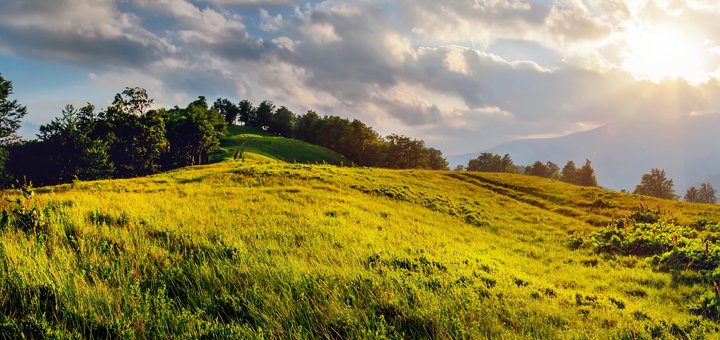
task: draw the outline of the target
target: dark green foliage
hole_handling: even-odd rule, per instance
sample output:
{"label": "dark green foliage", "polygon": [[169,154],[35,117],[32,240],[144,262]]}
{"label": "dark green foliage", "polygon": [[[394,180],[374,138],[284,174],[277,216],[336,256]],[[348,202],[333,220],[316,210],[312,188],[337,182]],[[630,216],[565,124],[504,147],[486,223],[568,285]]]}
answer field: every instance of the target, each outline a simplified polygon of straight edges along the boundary
{"label": "dark green foliage", "polygon": [[184,109],[177,108],[167,111],[161,111],[161,115],[167,120],[168,129],[167,138],[170,144],[170,150],[165,161],[169,168],[174,167],[207,163],[209,159],[209,153],[215,151],[219,146],[219,141],[226,131],[226,126],[223,115],[213,108],[209,109],[203,100],[197,100]]}
{"label": "dark green foliage", "polygon": [[505,172],[512,173],[517,172],[517,169],[513,163],[512,160],[508,154],[501,156],[497,154],[486,153],[482,153],[475,159],[470,160],[466,169],[469,171],[494,172]]}
{"label": "dark green foliage", "polygon": [[71,105],[67,105],[59,117],[54,119],[51,123],[41,126],[39,138],[46,146],[53,149],[44,159],[45,163],[43,167],[46,172],[54,173],[62,183],[76,179],[89,180],[111,177],[113,170],[113,166],[109,158],[109,144],[105,141],[92,135],[97,121],[93,105],[89,103],[78,110]]}
{"label": "dark green foliage", "polygon": [[320,123],[321,117],[314,111],[308,111],[307,113],[297,118],[296,125],[295,138],[315,144],[317,140],[317,136],[315,132],[318,127],[316,126]]}
{"label": "dark green foliage", "polygon": [[720,296],[717,290],[717,283],[714,287],[715,291],[708,291],[701,296],[697,304],[691,306],[691,312],[716,320],[720,320]]}
{"label": "dark green foliage", "polygon": [[271,125],[273,120],[273,116],[275,112],[275,106],[273,102],[268,100],[264,100],[255,110],[255,119],[252,126],[258,127],[264,130],[268,130]]}
{"label": "dark green foliage", "polygon": [[8,98],[13,94],[13,86],[11,82],[3,78],[1,73],[0,75],[0,143],[6,144],[14,138],[14,134],[19,128],[21,123],[21,119],[27,114],[27,110],[25,106],[20,104],[17,100],[12,100]]}
{"label": "dark green foliage", "polygon": [[16,131],[20,128],[21,120],[27,113],[27,109],[16,100],[8,99],[13,93],[13,86],[11,82],[3,78],[2,74],[0,74],[0,180],[6,182],[11,180],[5,172],[6,164],[10,156],[7,147],[10,144],[17,141]]}
{"label": "dark green foliage", "polygon": [[678,197],[675,193],[672,179],[667,179],[664,170],[653,168],[651,172],[642,176],[641,183],[637,185],[633,193],[643,195],[667,199],[677,199]]}
{"label": "dark green foliage", "polygon": [[422,141],[399,135],[391,134],[385,138],[388,143],[386,149],[386,157],[384,166],[388,168],[397,168],[401,169],[412,168],[429,168],[429,154]]}
{"label": "dark green foliage", "polygon": [[5,207],[0,214],[0,229],[11,228],[29,233],[43,233],[47,232],[47,222],[46,213],[36,207],[30,206],[29,202],[34,195],[31,184],[27,184],[22,186],[21,190],[22,194],[22,198],[17,198],[10,207]]}
{"label": "dark green foliage", "polygon": [[[409,168],[436,169],[447,169],[447,163],[439,150],[426,147],[423,141],[404,136],[393,134],[383,138],[369,127],[359,120],[350,120],[336,116],[329,116],[321,117],[313,111],[309,111],[295,120],[295,127],[294,136],[301,140],[328,148],[345,156],[356,165],[402,169]],[[270,132],[279,133],[271,130]]]}
{"label": "dark green foliage", "polygon": [[116,94],[113,102],[108,110],[113,114],[126,114],[138,116],[142,116],[153,104],[154,100],[150,98],[146,90],[142,88],[136,87],[133,88],[127,87],[123,92]]}
{"label": "dark green foliage", "polygon": [[240,116],[241,111],[239,107],[227,99],[218,98],[214,104],[213,103],[213,108],[223,116],[227,124],[235,124]]}
{"label": "dark green foliage", "polygon": [[[394,134],[384,138],[360,121],[333,116],[320,117],[313,110],[299,117],[284,105],[278,108],[269,100],[264,101],[255,109],[247,99],[236,105],[227,99],[217,99],[210,109],[205,97],[200,96],[185,108],[151,110],[153,103],[145,89],[128,88],[116,95],[111,105],[96,115],[91,103],[78,110],[69,104],[57,119],[41,127],[38,140],[14,144],[8,155],[0,150],[0,161],[10,158],[8,179],[27,177],[37,184],[44,185],[81,180],[89,180],[113,177],[131,177],[152,174],[165,170],[184,166],[209,163],[211,153],[220,149],[220,140],[227,132],[227,125],[239,121],[246,126],[258,128],[264,132],[289,138],[293,137],[322,146],[345,156],[351,165],[397,168],[447,169],[448,165],[439,150],[425,147],[424,141]],[[6,93],[10,93],[9,83],[4,84]],[[24,112],[24,108],[18,108],[18,114]],[[244,158],[241,151],[236,157]],[[285,161],[296,161],[291,157]]]}
{"label": "dark green foliage", "polygon": [[296,115],[286,107],[282,106],[273,113],[269,125],[269,130],[281,136],[288,137],[292,137],[296,122]]}
{"label": "dark green foliage", "polygon": [[239,107],[239,114],[238,118],[242,124],[250,126],[255,126],[256,114],[255,110],[251,102],[247,100],[242,100],[239,104],[238,109]]}
{"label": "dark green foliage", "polygon": [[166,169],[209,162],[209,154],[218,148],[220,139],[226,131],[225,117],[215,109],[209,109],[205,97],[200,97],[185,109],[155,110],[147,111],[153,103],[143,88],[127,88],[115,97],[114,102],[97,116],[91,103],[77,110],[71,105],[66,106],[61,115],[48,124],[41,126],[38,140],[14,144],[10,150],[10,159],[7,172],[16,179],[26,177],[37,184],[44,185],[81,180],[89,180],[113,177],[130,177],[151,174]]}
{"label": "dark green foliage", "polygon": [[[649,262],[656,270],[675,273],[679,277],[690,272],[695,273],[700,283],[712,285],[713,292],[708,292],[700,296],[697,304],[690,306],[690,310],[695,313],[716,320],[720,318],[720,305],[718,298],[718,283],[720,279],[720,244],[711,240],[717,238],[708,236],[692,228],[676,225],[668,221],[667,217],[662,215],[659,209],[653,210],[642,207],[625,218],[615,220],[610,226],[595,232],[584,238],[573,235],[568,242],[570,249],[578,249],[582,247],[588,247],[595,252],[614,255],[633,256],[647,258]],[[637,296],[636,292],[629,295]],[[684,280],[678,279],[679,284]]]}

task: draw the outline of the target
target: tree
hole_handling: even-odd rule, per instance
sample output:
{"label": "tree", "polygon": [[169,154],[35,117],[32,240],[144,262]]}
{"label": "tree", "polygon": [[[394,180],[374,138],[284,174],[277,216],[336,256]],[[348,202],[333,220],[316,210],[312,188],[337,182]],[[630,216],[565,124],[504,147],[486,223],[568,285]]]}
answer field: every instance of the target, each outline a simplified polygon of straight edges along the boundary
{"label": "tree", "polygon": [[297,119],[295,114],[286,107],[283,106],[278,109],[272,114],[269,126],[269,131],[282,136],[288,137],[292,137],[296,122]]}
{"label": "tree", "polygon": [[295,131],[295,137],[301,140],[306,141],[310,143],[316,143],[317,139],[317,133],[318,125],[321,119],[318,114],[314,111],[308,111],[307,113],[301,116],[297,119]]}
{"label": "tree", "polygon": [[712,204],[716,203],[717,200],[716,193],[715,189],[708,183],[704,183],[700,185],[699,193],[699,197],[702,203],[708,203]]}
{"label": "tree", "polygon": [[12,142],[18,140],[15,134],[20,127],[22,118],[27,114],[27,110],[25,106],[20,104],[17,100],[12,100],[8,98],[13,94],[13,87],[12,82],[5,80],[0,73],[0,173],[4,170],[6,162],[8,158],[8,153],[6,147]]}
{"label": "tree", "polygon": [[476,158],[469,161],[467,168],[468,171],[495,172],[508,172],[512,173],[517,171],[517,169],[513,163],[508,153],[501,157],[499,154],[483,153]]}
{"label": "tree", "polygon": [[254,124],[256,116],[255,111],[253,105],[250,101],[246,100],[242,100],[239,104],[239,120],[245,125],[251,126],[255,126]]}
{"label": "tree", "polygon": [[221,114],[222,114],[227,124],[235,124],[240,116],[240,108],[236,105],[227,99],[222,99],[218,98],[213,105],[213,108]]}
{"label": "tree", "polygon": [[27,114],[27,110],[25,106],[20,104],[17,100],[10,100],[9,98],[13,93],[13,87],[12,82],[4,79],[0,73],[0,143],[5,144],[11,140],[14,139],[16,131],[20,128],[22,118]]}
{"label": "tree", "polygon": [[689,202],[700,203],[704,203],[713,204],[717,202],[717,199],[715,189],[708,183],[702,183],[699,189],[694,186],[688,189],[684,197],[685,201]]}
{"label": "tree", "polygon": [[164,118],[156,111],[146,112],[154,101],[149,98],[146,89],[137,88],[127,88],[121,93],[116,95],[114,101],[106,110],[100,114],[100,120],[93,134],[108,143],[110,150],[110,160],[115,167],[115,177],[129,177],[154,173],[159,171],[161,157],[168,148],[168,143],[165,134],[166,130]]}
{"label": "tree", "polygon": [[698,203],[700,202],[699,193],[697,188],[693,186],[688,189],[684,197],[684,200],[688,202]]}
{"label": "tree", "polygon": [[149,98],[147,91],[143,88],[137,87],[131,88],[126,86],[125,90],[115,96],[113,103],[111,104],[111,108],[117,111],[137,116],[143,115],[153,104],[154,100]]}
{"label": "tree", "polygon": [[165,162],[167,166],[172,167],[201,164],[208,162],[208,154],[219,147],[219,141],[226,131],[225,117],[215,109],[209,109],[205,103],[200,98],[191,103],[184,109],[177,108],[163,113],[167,120],[168,131],[167,136],[170,146],[170,156]]}
{"label": "tree", "polygon": [[550,161],[547,161],[545,165],[547,169],[547,177],[556,179],[559,178],[560,174],[560,170],[559,166],[554,163]]}
{"label": "tree", "polygon": [[549,177],[549,170],[547,166],[540,161],[536,161],[533,165],[529,167],[525,170],[525,174],[528,175],[536,176],[541,177]]}
{"label": "tree", "polygon": [[422,140],[417,140],[406,136],[391,134],[385,138],[388,143],[386,153],[385,166],[389,168],[404,169],[417,168],[421,169],[429,167],[429,161],[428,150],[426,149]]}
{"label": "tree", "polygon": [[365,166],[381,166],[384,162],[384,154],[386,142],[381,138],[379,134],[359,120],[354,120],[348,124],[347,131],[348,135],[342,142],[347,145],[342,147],[345,156],[354,163]]}
{"label": "tree", "polygon": [[585,164],[581,168],[577,170],[576,175],[577,175],[576,184],[583,186],[597,186],[597,181],[595,176],[594,169],[592,168],[590,160],[586,160]]}
{"label": "tree", "polygon": [[560,180],[564,182],[575,184],[576,184],[577,180],[577,170],[575,165],[573,161],[568,161],[561,171]]}
{"label": "tree", "polygon": [[640,184],[636,186],[634,193],[635,194],[650,196],[667,199],[677,199],[678,197],[675,193],[672,179],[667,179],[665,171],[656,168],[652,168],[650,173],[643,175]]}
{"label": "tree", "polygon": [[442,151],[432,148],[428,148],[429,160],[429,165],[430,169],[437,170],[449,170],[449,165],[447,161],[443,156]]}
{"label": "tree", "polygon": [[275,111],[275,106],[270,100],[265,100],[256,108],[255,113],[255,126],[265,130],[269,128],[272,123],[272,118]]}
{"label": "tree", "polygon": [[41,126],[38,137],[44,145],[39,147],[47,153],[36,166],[42,166],[45,171],[54,175],[54,181],[67,182],[75,179],[88,180],[106,178],[112,174],[113,166],[109,159],[108,144],[99,139],[93,138],[91,134],[95,124],[94,106],[89,103],[78,110],[72,105],[67,105],[63,110],[60,117],[55,118],[51,123]]}

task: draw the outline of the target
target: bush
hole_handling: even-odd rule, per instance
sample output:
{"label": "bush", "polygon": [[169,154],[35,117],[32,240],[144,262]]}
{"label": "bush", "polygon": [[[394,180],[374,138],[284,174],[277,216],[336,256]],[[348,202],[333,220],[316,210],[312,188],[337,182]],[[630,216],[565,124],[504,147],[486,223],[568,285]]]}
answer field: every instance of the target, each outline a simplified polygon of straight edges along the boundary
{"label": "bush", "polygon": [[[11,228],[25,232],[34,233],[47,233],[47,212],[31,206],[30,202],[34,194],[31,184],[26,184],[21,187],[22,198],[17,198],[10,207],[5,207],[0,215],[0,227],[5,228]],[[52,209],[51,206],[46,209]]]}

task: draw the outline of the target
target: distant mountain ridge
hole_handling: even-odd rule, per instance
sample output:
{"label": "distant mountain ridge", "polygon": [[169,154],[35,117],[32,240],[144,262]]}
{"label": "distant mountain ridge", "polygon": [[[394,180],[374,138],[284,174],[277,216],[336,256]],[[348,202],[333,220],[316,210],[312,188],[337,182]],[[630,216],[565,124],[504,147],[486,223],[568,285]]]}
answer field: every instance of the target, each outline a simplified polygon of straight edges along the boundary
{"label": "distant mountain ridge", "polygon": [[[677,194],[682,196],[688,187],[704,182],[709,182],[716,188],[720,190],[720,114],[688,117],[676,120],[636,121],[628,121],[609,124],[592,130],[556,138],[540,139],[527,139],[508,142],[482,152],[510,154],[515,164],[522,165],[530,164],[538,160],[556,162],[561,168],[567,160],[574,160],[578,166],[587,158],[591,160],[600,185],[615,190],[626,189],[632,191],[640,181],[642,175],[652,168],[665,169],[668,175],[674,182]],[[467,165],[468,160],[477,157],[478,152],[469,154],[447,157],[452,167],[462,164]]]}

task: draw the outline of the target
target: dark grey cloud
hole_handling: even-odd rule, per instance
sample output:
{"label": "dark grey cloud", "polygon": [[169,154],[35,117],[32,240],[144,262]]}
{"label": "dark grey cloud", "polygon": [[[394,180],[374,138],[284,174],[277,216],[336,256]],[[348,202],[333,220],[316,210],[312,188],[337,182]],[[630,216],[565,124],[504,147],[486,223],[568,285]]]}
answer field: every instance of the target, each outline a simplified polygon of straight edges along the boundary
{"label": "dark grey cloud", "polygon": [[29,0],[8,0],[0,2],[0,50],[9,53],[43,59],[56,60],[84,66],[102,68],[116,66],[135,67],[147,65],[158,58],[172,52],[173,47],[154,34],[143,29],[136,17],[129,13],[119,12],[113,1],[100,0],[91,2],[65,0],[51,1]]}
{"label": "dark grey cloud", "polygon": [[11,53],[40,59],[69,62],[81,66],[103,68],[115,66],[134,67],[146,65],[163,56],[168,50],[162,46],[153,45],[135,40],[128,36],[108,37],[93,37],[79,36],[62,32],[54,32],[41,28],[18,29],[5,27],[0,23],[0,45],[5,46],[0,49]]}

